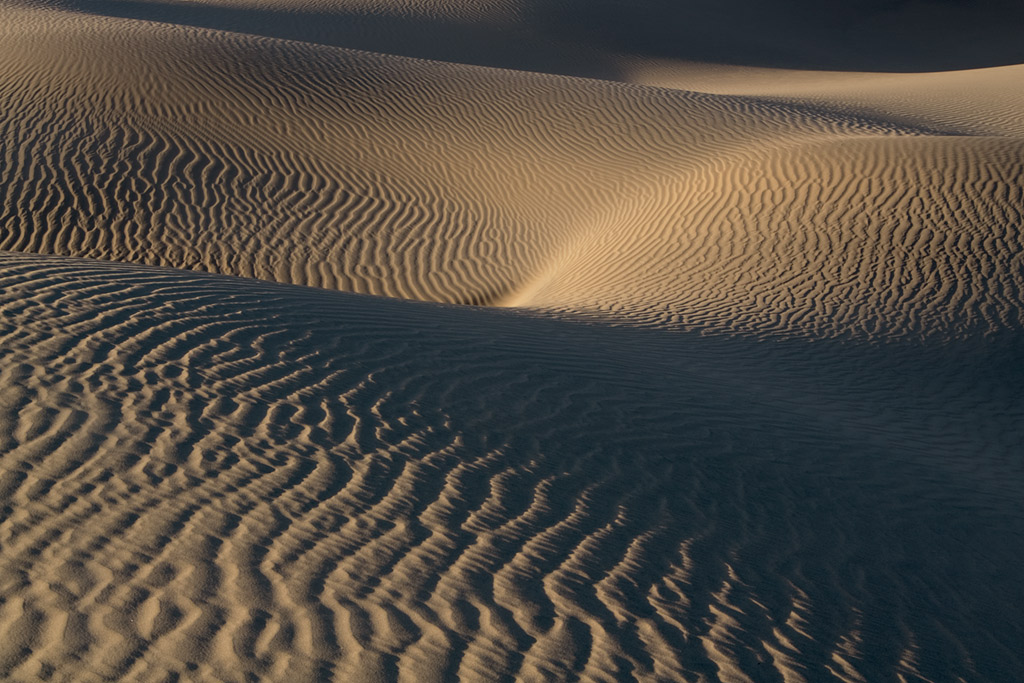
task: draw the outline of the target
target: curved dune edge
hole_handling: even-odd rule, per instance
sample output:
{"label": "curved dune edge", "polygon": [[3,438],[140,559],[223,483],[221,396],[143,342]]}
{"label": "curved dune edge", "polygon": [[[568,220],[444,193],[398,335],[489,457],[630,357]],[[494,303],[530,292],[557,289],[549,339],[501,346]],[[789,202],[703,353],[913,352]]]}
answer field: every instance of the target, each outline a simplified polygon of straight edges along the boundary
{"label": "curved dune edge", "polygon": [[[616,330],[515,313],[381,299],[169,270],[59,257],[0,256],[1,488],[6,505],[0,528],[1,624],[0,673],[16,680],[71,673],[86,680],[161,680],[169,674],[205,680],[527,679],[537,677],[757,680],[768,674],[794,680],[884,680],[898,674],[928,680],[984,680],[1020,674],[1019,584],[1003,572],[1021,553],[1020,474],[1010,462],[1024,410],[1006,369],[1020,349],[977,357],[970,371],[914,347],[863,353],[839,345],[807,362],[805,348],[706,341],[644,330]],[[913,435],[924,417],[948,416],[934,436],[942,455]],[[843,391],[815,390],[845,376]],[[928,401],[905,400],[926,384]]]}

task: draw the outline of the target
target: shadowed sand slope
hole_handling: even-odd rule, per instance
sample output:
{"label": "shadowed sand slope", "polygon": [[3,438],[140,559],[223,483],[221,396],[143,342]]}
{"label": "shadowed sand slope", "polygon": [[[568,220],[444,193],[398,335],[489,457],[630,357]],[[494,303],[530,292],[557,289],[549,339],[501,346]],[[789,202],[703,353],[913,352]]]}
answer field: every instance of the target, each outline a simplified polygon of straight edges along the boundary
{"label": "shadowed sand slope", "polygon": [[[741,3],[591,3],[502,0],[151,3],[71,1],[0,6],[0,633],[0,679],[19,681],[523,681],[872,682],[1024,680],[1024,509],[1024,236],[1024,66],[924,74],[812,73],[680,63],[737,42],[740,63],[844,67],[855,56],[892,67],[954,26],[990,36],[944,53],[947,67],[1002,64],[1016,53],[1017,10],[972,12],[959,3],[850,3],[828,16],[793,2],[735,17],[736,35],[712,41]],[[860,54],[860,37],[890,35],[923,15],[932,26],[902,47]],[[410,55],[537,69],[539,74],[357,51],[396,46]],[[568,77],[583,73],[668,87]]]}
{"label": "shadowed sand slope", "polygon": [[170,0],[54,0],[56,5],[102,15],[152,20],[424,58],[610,79],[621,75],[623,61],[654,58],[767,67],[861,71],[935,71],[1015,64],[1024,61],[1020,36],[1024,28],[1024,10],[1016,0],[945,0],[941,2],[857,0],[827,4],[810,0],[677,0],[383,0],[207,0],[201,3]]}
{"label": "shadowed sand slope", "polygon": [[579,677],[586,680],[1010,680],[1024,673],[1019,651],[1021,583],[1006,571],[1024,551],[1019,445],[1024,408],[1018,392],[1022,352],[1014,343],[967,344],[961,348],[824,346],[808,361],[805,342],[774,345],[591,325],[521,313],[386,300],[205,275],[56,257],[7,255],[0,259],[2,476],[0,673],[16,680],[72,675],[77,680],[163,680],[166,675],[231,681],[253,676],[292,680],[499,680]]}

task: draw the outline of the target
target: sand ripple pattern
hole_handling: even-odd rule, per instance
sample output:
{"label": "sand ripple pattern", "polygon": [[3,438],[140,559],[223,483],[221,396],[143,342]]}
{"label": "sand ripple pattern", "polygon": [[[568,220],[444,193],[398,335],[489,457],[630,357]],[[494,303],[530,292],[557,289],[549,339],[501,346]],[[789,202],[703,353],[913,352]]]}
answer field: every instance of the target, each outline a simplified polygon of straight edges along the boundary
{"label": "sand ripple pattern", "polygon": [[604,217],[602,228],[576,250],[543,289],[533,294],[532,305],[604,311],[649,324],[725,330],[747,334],[890,339],[908,336],[962,339],[978,334],[1017,331],[1024,325],[1024,141],[1012,138],[917,136],[861,138],[793,145],[749,154],[659,183]]}
{"label": "sand ripple pattern", "polygon": [[[718,95],[435,62],[20,3],[0,5],[0,679],[19,681],[533,681],[1023,681],[1024,429],[1024,148],[1015,93],[984,115],[967,94],[947,102],[931,81],[953,89],[966,76],[915,79],[912,97],[887,80],[874,96]],[[393,3],[395,13],[454,9],[460,20],[500,21],[517,2]],[[982,90],[1019,87],[1018,67],[988,71]],[[907,108],[924,90],[931,94],[919,117]]]}
{"label": "sand ripple pattern", "polygon": [[[962,331],[933,311],[999,329],[1020,319],[1019,270],[995,261],[997,252],[1020,258],[1021,144],[1017,138],[972,138],[811,106],[419,61],[229,33],[56,11],[7,9],[0,59],[0,139],[4,173],[0,182],[0,249],[147,263],[358,292],[451,303],[511,305],[608,312],[646,324],[732,326],[736,331],[828,335],[916,335],[926,328],[954,337]],[[907,255],[903,263],[885,263],[886,254]],[[945,301],[946,288],[966,292]]]}
{"label": "sand ripple pattern", "polygon": [[[510,312],[378,299],[213,276],[57,257],[7,255],[2,258],[0,528],[0,676],[15,680],[338,680],[948,680],[1007,680],[1021,675],[1020,583],[1001,572],[1021,552],[1020,463],[1012,456],[1024,409],[1004,368],[1022,356],[1012,345],[990,359],[991,374],[949,372],[941,382],[915,352],[893,353],[887,378],[900,386],[925,381],[950,415],[940,457],[905,428],[922,420],[908,400],[899,415],[877,401],[892,390],[864,380],[864,361],[838,345],[827,372],[846,353],[849,375],[870,386],[808,401],[808,389],[833,380],[804,362],[805,349],[707,342],[648,330],[620,330]],[[640,364],[629,350],[635,343],[650,351]],[[1003,416],[982,431],[977,415]]]}

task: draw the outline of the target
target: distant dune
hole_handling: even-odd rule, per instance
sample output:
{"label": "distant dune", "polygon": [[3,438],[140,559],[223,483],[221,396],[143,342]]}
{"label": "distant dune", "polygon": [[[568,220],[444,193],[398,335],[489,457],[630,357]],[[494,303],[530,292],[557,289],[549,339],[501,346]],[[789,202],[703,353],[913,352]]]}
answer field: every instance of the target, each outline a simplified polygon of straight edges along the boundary
{"label": "distant dune", "polygon": [[0,5],[0,626],[0,677],[5,680],[414,681],[1008,681],[1024,679],[1024,513],[1024,76],[1021,9],[996,3],[727,3],[336,0],[320,3],[66,1]]}
{"label": "distant dune", "polygon": [[200,3],[178,0],[47,0],[56,6],[106,16],[149,20],[444,61],[612,79],[620,77],[624,58],[657,59],[795,69],[896,72],[957,70],[1024,63],[1024,6],[1014,0],[848,0],[842,3],[823,3],[810,0],[775,0],[769,3],[746,0],[640,0],[632,2],[613,0],[208,0]]}

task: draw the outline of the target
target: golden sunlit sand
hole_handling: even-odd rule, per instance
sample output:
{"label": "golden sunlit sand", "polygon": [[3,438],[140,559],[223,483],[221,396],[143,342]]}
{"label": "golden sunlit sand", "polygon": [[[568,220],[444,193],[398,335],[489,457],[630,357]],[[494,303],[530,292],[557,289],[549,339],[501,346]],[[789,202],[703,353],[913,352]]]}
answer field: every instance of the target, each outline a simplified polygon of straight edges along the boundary
{"label": "golden sunlit sand", "polygon": [[857,2],[833,15],[789,15],[797,1],[730,17],[729,7],[552,0],[331,0],[322,3],[62,0],[0,4],[0,638],[0,679],[18,681],[783,681],[1011,681],[1024,679],[1024,391],[1024,57],[1014,39],[1024,20],[1009,3],[999,19],[969,6],[876,8]]}

